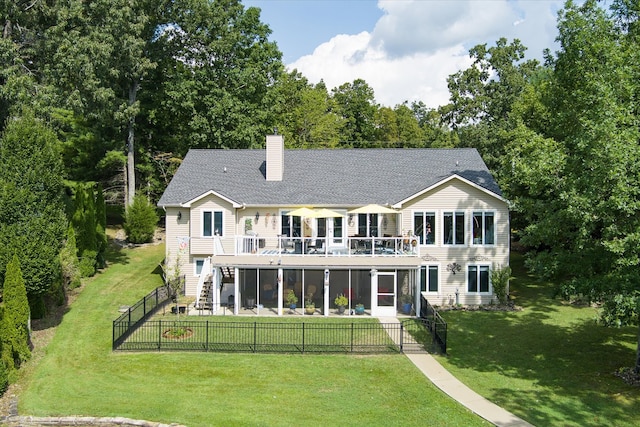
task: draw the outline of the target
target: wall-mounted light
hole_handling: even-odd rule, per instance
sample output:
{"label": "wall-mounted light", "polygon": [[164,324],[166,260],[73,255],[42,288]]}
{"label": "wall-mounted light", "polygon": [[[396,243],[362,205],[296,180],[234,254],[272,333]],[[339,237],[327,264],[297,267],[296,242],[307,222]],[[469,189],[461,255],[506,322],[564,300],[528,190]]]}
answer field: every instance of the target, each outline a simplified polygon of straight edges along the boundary
{"label": "wall-mounted light", "polygon": [[181,220],[182,216],[181,211],[178,211],[177,218],[179,220]]}
{"label": "wall-mounted light", "polygon": [[451,271],[455,276],[456,272],[461,272],[461,265],[455,262],[447,265],[447,271]]}
{"label": "wall-mounted light", "polygon": [[256,212],[255,217],[255,222],[257,223],[260,217],[260,213],[258,212]]}

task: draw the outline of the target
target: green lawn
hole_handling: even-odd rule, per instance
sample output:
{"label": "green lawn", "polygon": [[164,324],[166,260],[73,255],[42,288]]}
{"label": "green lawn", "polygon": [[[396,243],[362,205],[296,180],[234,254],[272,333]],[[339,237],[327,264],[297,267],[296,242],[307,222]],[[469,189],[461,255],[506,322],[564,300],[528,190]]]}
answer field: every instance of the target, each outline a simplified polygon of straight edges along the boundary
{"label": "green lawn", "polygon": [[440,362],[458,378],[485,397],[538,426],[640,426],[640,389],[627,385],[613,374],[619,368],[632,366],[635,360],[638,328],[609,329],[595,324],[597,312],[594,308],[572,305],[551,297],[551,284],[538,282],[527,276],[522,267],[522,257],[514,254],[511,262],[517,279],[511,282],[517,304],[525,308],[519,312],[472,312],[454,311],[444,312],[443,316],[448,323],[448,357],[439,357]]}
{"label": "green lawn", "polygon": [[52,340],[23,375],[19,406],[20,414],[40,416],[87,415],[96,416],[118,416],[169,423],[174,422],[191,426],[314,426],[332,424],[379,426],[471,426],[488,424],[439,392],[405,356],[302,355],[188,353],[111,353],[111,326],[121,305],[131,305],[161,283],[158,265],[165,252],[162,245],[111,253],[111,266],[90,281],[65,315]]}

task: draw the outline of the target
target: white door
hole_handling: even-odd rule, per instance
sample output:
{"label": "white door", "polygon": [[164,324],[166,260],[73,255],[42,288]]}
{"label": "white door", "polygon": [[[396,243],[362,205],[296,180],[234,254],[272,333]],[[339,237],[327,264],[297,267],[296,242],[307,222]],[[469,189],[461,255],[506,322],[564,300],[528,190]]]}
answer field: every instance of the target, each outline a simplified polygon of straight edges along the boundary
{"label": "white door", "polygon": [[389,316],[394,317],[397,315],[396,304],[396,276],[395,272],[378,272],[372,275],[372,316],[382,317]]}

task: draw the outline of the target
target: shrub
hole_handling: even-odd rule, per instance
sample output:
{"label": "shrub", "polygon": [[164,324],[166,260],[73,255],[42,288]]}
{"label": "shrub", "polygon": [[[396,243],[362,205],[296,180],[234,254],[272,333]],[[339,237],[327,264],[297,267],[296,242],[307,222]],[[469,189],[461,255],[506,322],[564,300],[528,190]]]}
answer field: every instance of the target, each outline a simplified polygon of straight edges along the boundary
{"label": "shrub", "polygon": [[[7,369],[3,361],[1,359],[0,362],[0,396],[2,396],[6,390],[8,386],[8,374]],[[0,347],[0,351],[1,353],[1,349]]]}
{"label": "shrub", "polygon": [[81,274],[77,252],[75,232],[73,226],[70,226],[67,232],[67,238],[60,253],[60,259],[62,278],[64,286],[68,289],[73,289],[79,287]]}
{"label": "shrub", "polygon": [[96,271],[97,264],[96,257],[98,252],[91,250],[83,251],[79,260],[79,272],[82,277],[90,277],[94,275]]}
{"label": "shrub", "polygon": [[500,304],[506,304],[507,302],[509,290],[509,281],[514,277],[511,277],[512,271],[509,266],[502,267],[502,266],[495,267],[495,265],[490,274],[490,278],[493,288],[494,293],[496,296]]}
{"label": "shrub", "polygon": [[127,209],[125,213],[124,229],[127,234],[128,240],[132,243],[146,243],[152,240],[158,220],[157,214],[155,209],[143,195],[135,196],[132,204]]}
{"label": "shrub", "polygon": [[3,326],[0,329],[0,395],[1,397],[8,387],[8,369],[6,365],[2,356],[3,354],[4,329],[3,314],[4,310],[2,306],[0,306],[0,326]]}
{"label": "shrub", "polygon": [[13,259],[8,263],[5,278],[3,290],[3,302],[4,306],[3,323],[5,330],[3,334],[3,352],[11,351],[16,367],[20,366],[21,362],[25,361],[30,357],[29,340],[29,324],[30,312],[26,289],[20,268],[18,257],[14,255]]}

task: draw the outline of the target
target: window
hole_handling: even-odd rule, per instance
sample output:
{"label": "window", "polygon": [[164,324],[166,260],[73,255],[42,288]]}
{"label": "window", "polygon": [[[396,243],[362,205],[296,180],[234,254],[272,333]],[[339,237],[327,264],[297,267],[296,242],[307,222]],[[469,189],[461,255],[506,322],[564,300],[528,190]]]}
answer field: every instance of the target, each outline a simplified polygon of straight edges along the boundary
{"label": "window", "polygon": [[413,229],[415,234],[418,238],[421,245],[431,245],[435,244],[435,239],[434,232],[436,225],[436,217],[434,212],[414,212],[414,222]]}
{"label": "window", "polygon": [[204,263],[204,259],[195,259],[195,276],[199,276],[201,273]]}
{"label": "window", "polygon": [[465,227],[464,212],[445,212],[443,220],[444,224],[443,230],[444,232],[444,244],[451,245],[464,245]]}
{"label": "window", "polygon": [[438,292],[438,266],[422,266],[420,270],[421,292]]}
{"label": "window", "polygon": [[358,235],[364,237],[378,237],[378,214],[358,214]]}
{"label": "window", "polygon": [[282,211],[281,214],[281,235],[287,237],[301,237],[301,217],[297,216],[290,216],[286,214],[290,211]]}
{"label": "window", "polygon": [[223,236],[223,226],[222,221],[223,215],[222,211],[203,211],[203,220],[202,237],[213,237],[211,236],[216,235]]}
{"label": "window", "polygon": [[470,265],[468,268],[468,292],[473,293],[488,293],[490,288],[489,279],[489,266]]}
{"label": "window", "polygon": [[473,212],[473,244],[484,245],[491,245],[495,244],[494,221],[494,212]]}
{"label": "window", "polygon": [[341,217],[336,217],[338,218],[333,218],[333,234],[334,242],[338,244],[342,243],[343,229],[343,218]]}

